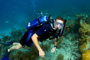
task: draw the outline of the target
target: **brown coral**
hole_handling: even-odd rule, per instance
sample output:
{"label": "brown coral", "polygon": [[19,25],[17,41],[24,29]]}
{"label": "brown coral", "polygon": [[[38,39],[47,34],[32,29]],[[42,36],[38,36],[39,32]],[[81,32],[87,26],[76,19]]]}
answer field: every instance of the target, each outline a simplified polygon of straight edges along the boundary
{"label": "brown coral", "polygon": [[65,57],[61,54],[59,54],[56,59],[57,60],[63,60],[64,58]]}
{"label": "brown coral", "polygon": [[35,46],[32,46],[31,49],[27,50],[29,51],[24,52],[20,50],[11,54],[10,55],[10,60],[36,60],[38,57],[38,52]]}
{"label": "brown coral", "polygon": [[90,16],[86,18],[85,22],[88,24],[90,24]]}

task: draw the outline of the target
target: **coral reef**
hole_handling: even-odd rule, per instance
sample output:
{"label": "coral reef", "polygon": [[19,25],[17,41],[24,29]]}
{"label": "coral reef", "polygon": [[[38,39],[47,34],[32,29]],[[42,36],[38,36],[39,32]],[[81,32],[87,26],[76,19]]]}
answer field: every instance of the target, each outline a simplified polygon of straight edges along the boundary
{"label": "coral reef", "polygon": [[13,28],[10,34],[13,40],[17,41],[18,42],[21,38],[25,31],[25,29],[21,29],[23,30]]}
{"label": "coral reef", "polygon": [[2,60],[2,58],[7,48],[11,46],[7,44],[9,43],[7,42],[15,41],[19,41],[21,37],[25,30],[26,29],[19,30],[21,29],[17,30],[19,29],[15,30],[17,29],[12,29],[11,34],[10,36],[4,34],[0,34],[1,37],[2,35],[2,38],[0,38],[0,52],[3,52],[1,53],[0,54],[0,58],[1,56],[0,60]]}
{"label": "coral reef", "polygon": [[[38,51],[34,45],[31,46],[26,49],[22,48],[18,50],[14,51],[11,52],[10,57],[9,55],[10,60],[78,60],[81,56],[79,52],[79,40],[81,45],[80,47],[80,51],[83,53],[86,53],[88,49],[89,50],[90,49],[89,44],[90,41],[89,34],[90,33],[89,30],[87,30],[88,27],[89,29],[88,24],[84,23],[82,23],[82,20],[87,18],[87,15],[82,15],[84,16],[78,15],[77,14],[78,18],[75,20],[71,20],[66,23],[66,26],[64,34],[58,41],[58,45],[56,46],[58,46],[55,52],[53,53],[51,53],[51,50],[54,46],[54,41],[52,40],[44,40],[42,43],[40,42],[39,41],[40,45],[44,51],[45,52],[45,56],[44,58],[40,58],[38,54]],[[10,36],[5,36],[4,34],[2,39],[0,39],[1,43],[2,42],[8,43],[6,42],[13,40],[17,42],[18,42],[26,30],[25,29],[23,30],[18,29],[20,30],[18,30],[13,28],[10,34],[12,35]],[[0,48],[2,50],[0,51],[4,53],[7,47],[8,46],[2,46],[2,44]],[[83,60],[84,59],[86,59],[83,57],[87,55],[85,54],[83,55],[82,53]],[[80,34],[80,38],[78,40],[78,38]],[[2,55],[1,57],[2,59],[3,54],[0,55]],[[75,31],[77,32],[75,35]],[[79,31],[79,35],[77,34]],[[84,24],[85,26],[82,25]],[[8,47],[10,47],[9,45]],[[85,20],[84,21],[85,23]]]}
{"label": "coral reef", "polygon": [[11,37],[6,35],[2,35],[2,37],[1,42],[5,43],[11,40]]}
{"label": "coral reef", "polygon": [[10,59],[11,60],[36,60],[38,57],[38,52],[35,46],[33,45],[32,47],[28,47],[27,49],[22,48],[16,51],[13,51],[13,53],[11,53],[9,57]]}
{"label": "coral reef", "polygon": [[[61,47],[59,49],[58,47],[54,53],[52,53],[49,51],[53,48],[53,44],[51,44],[50,50],[45,52],[45,54],[46,54],[44,59],[49,60],[71,60],[69,59],[74,60],[79,60],[81,56],[79,52],[79,44],[78,35],[77,34],[73,34],[73,35],[69,33],[70,34],[68,34],[62,38],[61,42],[57,44]],[[39,58],[38,60],[43,60],[43,58]],[[74,37],[75,37],[75,38],[74,39]],[[47,42],[48,42],[48,41],[47,40]]]}
{"label": "coral reef", "polygon": [[90,60],[90,50],[87,50],[86,52],[82,54],[82,60]]}
{"label": "coral reef", "polygon": [[48,51],[50,47],[50,45],[48,44],[44,44],[46,45],[41,46],[44,51]]}
{"label": "coral reef", "polygon": [[88,24],[90,24],[90,16],[86,18],[85,22]]}
{"label": "coral reef", "polygon": [[[37,47],[36,49],[35,45],[31,45],[33,46],[27,47],[29,48],[25,50],[24,48],[19,49],[21,50],[15,51],[14,52],[10,54],[10,60],[37,60],[39,57]],[[43,43],[43,47],[40,43],[40,45],[44,51],[48,51],[50,47],[50,45],[44,44]],[[43,58],[43,60],[46,60],[46,58]]]}
{"label": "coral reef", "polygon": [[[76,34],[76,35],[75,34],[72,35],[72,34],[67,34],[67,36],[63,38],[63,40],[62,40],[61,45],[62,45],[62,48],[61,49],[62,49],[62,52],[63,52],[62,54],[64,55],[64,60],[70,60],[71,59],[71,60],[78,60],[80,58],[80,54],[79,54],[79,46],[78,43],[80,42],[78,40],[77,37],[79,36]],[[74,40],[73,37],[76,37]],[[73,39],[73,40],[72,39]],[[64,53],[64,54],[63,53]]]}
{"label": "coral reef", "polygon": [[[90,21],[89,19],[90,19],[90,17],[88,17],[88,15],[83,15],[83,18],[82,19],[80,19],[80,28],[79,28],[79,36],[81,37],[79,39],[80,40],[80,51],[82,55],[82,60],[90,60],[89,56],[90,57],[89,51],[90,52],[90,24],[89,24]],[[84,19],[83,19],[84,18]]]}
{"label": "coral reef", "polygon": [[90,35],[90,25],[85,23],[80,23],[81,28],[80,26],[79,31],[81,38],[80,42],[81,40],[81,44],[86,41],[88,36]]}
{"label": "coral reef", "polygon": [[70,20],[72,21],[68,21],[66,24],[65,28],[65,32],[68,32],[65,34],[72,32],[70,31],[74,31],[72,29],[74,25],[73,22],[74,24],[74,20]]}

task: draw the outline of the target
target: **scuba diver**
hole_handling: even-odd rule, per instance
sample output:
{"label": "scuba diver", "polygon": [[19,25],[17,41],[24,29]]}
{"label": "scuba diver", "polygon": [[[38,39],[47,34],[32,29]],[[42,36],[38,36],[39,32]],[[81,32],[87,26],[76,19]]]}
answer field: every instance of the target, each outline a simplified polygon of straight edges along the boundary
{"label": "scuba diver", "polygon": [[[53,48],[51,50],[52,53],[56,50],[57,46],[57,42],[60,36],[61,37],[62,36],[64,31],[65,25],[65,24],[67,20],[66,20],[61,17],[56,17],[55,21],[54,18],[53,20],[51,16],[47,17],[48,16],[43,16],[41,17],[40,17],[37,19],[31,22],[30,22],[27,24],[26,25],[27,30],[21,39],[20,42],[16,43],[18,42],[14,42],[12,47],[6,50],[6,51],[2,60],[8,60],[9,55],[12,50],[19,49],[23,47],[25,45],[29,47],[30,46],[33,44],[35,45],[38,50],[39,54],[40,57],[44,57],[45,55],[44,51],[43,50],[40,46],[38,42],[38,40],[42,42],[43,41],[49,38],[52,39],[53,37],[55,40],[55,42],[53,43],[55,43]],[[50,37],[50,36],[54,36],[51,38]]]}

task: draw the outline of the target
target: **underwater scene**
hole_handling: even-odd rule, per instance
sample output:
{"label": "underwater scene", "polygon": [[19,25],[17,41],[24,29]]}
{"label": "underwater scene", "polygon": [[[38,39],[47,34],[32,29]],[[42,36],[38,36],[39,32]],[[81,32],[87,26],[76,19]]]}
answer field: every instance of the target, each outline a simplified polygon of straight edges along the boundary
{"label": "underwater scene", "polygon": [[[90,60],[90,0],[0,0],[0,60]],[[29,22],[31,22],[35,20],[35,22],[32,23],[32,25],[37,24],[38,21],[39,23],[41,22],[37,20],[39,19],[39,17],[43,17],[41,16],[51,16],[54,21],[56,17],[61,17],[67,21],[63,30],[63,35],[59,37],[57,42],[57,46],[54,45],[55,39],[46,39],[42,41],[38,41],[38,43],[43,51],[43,52],[40,53],[37,48],[35,44],[36,43],[35,41],[33,45],[31,44],[28,48],[27,44],[22,46],[21,44],[20,46],[20,40],[22,39],[24,42],[25,38],[21,38],[24,37],[22,36],[27,37],[27,35],[25,35],[26,31],[29,30],[26,26]],[[41,57],[40,57],[40,54],[45,56]],[[51,49],[55,50],[54,52],[50,52],[53,50]],[[33,37],[29,39],[34,39]],[[29,34],[31,32],[30,30]],[[55,46],[55,49],[53,49],[54,48]],[[37,21],[36,23],[36,19]],[[28,26],[30,26],[29,24]],[[29,35],[28,37],[30,37]]]}

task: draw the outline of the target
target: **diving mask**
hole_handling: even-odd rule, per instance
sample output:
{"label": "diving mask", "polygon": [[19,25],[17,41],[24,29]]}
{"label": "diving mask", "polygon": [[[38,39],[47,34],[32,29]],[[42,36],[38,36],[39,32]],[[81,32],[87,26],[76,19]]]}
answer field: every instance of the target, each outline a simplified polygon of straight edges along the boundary
{"label": "diving mask", "polygon": [[55,20],[54,25],[59,28],[63,28],[64,24],[58,21],[56,21]]}

